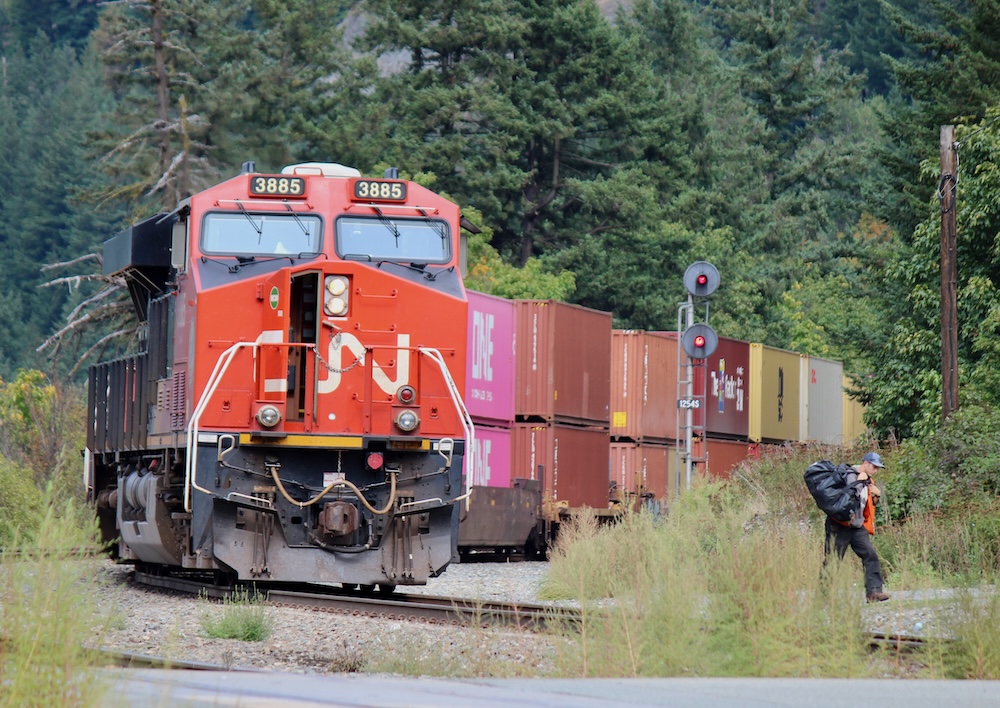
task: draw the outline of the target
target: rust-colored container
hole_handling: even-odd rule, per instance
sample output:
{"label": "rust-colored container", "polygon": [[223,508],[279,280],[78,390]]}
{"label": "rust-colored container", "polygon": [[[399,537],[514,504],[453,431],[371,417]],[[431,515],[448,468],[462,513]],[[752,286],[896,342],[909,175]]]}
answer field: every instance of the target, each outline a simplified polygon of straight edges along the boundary
{"label": "rust-colored container", "polygon": [[652,494],[651,499],[661,505],[676,496],[676,476],[671,473],[670,459],[675,453],[675,446],[671,444],[643,444],[627,441],[610,443],[611,473],[611,482],[622,492],[632,495]]}
{"label": "rust-colored container", "polygon": [[677,418],[678,343],[675,335],[634,330],[614,330],[612,334],[611,379],[611,412],[610,431],[612,438],[640,442],[662,442],[677,436]]}
{"label": "rust-colored container", "polygon": [[517,300],[516,322],[517,334],[515,412],[519,420],[569,423],[605,426],[609,423],[612,314],[552,300]]}
{"label": "rust-colored container", "polygon": [[543,497],[567,502],[571,508],[587,507],[604,510],[609,504],[609,436],[606,428],[572,426],[556,423],[515,423],[512,430],[512,476],[538,480],[542,485]]}
{"label": "rust-colored container", "polygon": [[[706,418],[705,429],[707,435],[744,440],[748,438],[750,423],[750,404],[749,400],[750,380],[750,343],[720,336],[717,350],[707,359],[705,371],[708,379],[706,390]],[[696,385],[700,384],[702,369],[697,369]]]}
{"label": "rust-colored container", "polygon": [[778,349],[754,342],[750,347],[750,407],[749,438],[753,441],[776,442],[801,440],[800,423],[801,419],[802,359],[798,353]]}
{"label": "rust-colored container", "polygon": [[833,444],[842,444],[845,440],[843,432],[843,408],[844,404],[843,381],[843,364],[839,362],[808,356],[803,358],[807,375],[806,436],[806,440]]}
{"label": "rust-colored container", "polygon": [[698,465],[700,473],[705,473],[711,478],[729,478],[733,469],[751,455],[751,448],[748,442],[709,438],[698,442],[696,446],[697,454],[701,457],[707,455],[707,461],[702,465]]}

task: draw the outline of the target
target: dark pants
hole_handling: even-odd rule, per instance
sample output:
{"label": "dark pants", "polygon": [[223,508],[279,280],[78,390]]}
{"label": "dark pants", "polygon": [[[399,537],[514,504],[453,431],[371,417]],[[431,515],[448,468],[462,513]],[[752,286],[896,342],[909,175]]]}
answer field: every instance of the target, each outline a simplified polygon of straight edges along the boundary
{"label": "dark pants", "polygon": [[832,548],[836,551],[838,558],[843,559],[849,546],[862,561],[864,569],[866,595],[882,591],[883,584],[880,561],[870,535],[864,527],[856,528],[841,525],[828,517],[826,521],[825,553],[824,566]]}

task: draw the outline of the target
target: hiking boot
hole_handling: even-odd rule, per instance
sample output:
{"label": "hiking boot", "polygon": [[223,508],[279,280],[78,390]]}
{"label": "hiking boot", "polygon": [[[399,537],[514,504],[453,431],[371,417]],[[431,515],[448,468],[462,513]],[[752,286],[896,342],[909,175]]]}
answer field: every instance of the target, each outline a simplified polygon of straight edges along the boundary
{"label": "hiking boot", "polygon": [[867,603],[877,602],[881,602],[886,601],[890,599],[891,595],[882,591],[878,591],[867,594]]}

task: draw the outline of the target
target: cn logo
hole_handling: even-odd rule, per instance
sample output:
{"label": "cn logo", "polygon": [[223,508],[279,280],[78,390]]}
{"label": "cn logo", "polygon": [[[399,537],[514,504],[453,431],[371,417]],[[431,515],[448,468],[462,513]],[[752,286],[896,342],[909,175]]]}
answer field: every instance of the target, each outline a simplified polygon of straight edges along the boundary
{"label": "cn logo", "polygon": [[490,462],[492,447],[492,441],[475,438],[473,446],[474,451],[473,466],[472,485],[477,486],[484,486],[488,485],[491,477],[491,471]]}
{"label": "cn logo", "polygon": [[472,379],[477,380],[493,381],[493,375],[492,367],[494,315],[474,310],[473,317],[472,354]]}
{"label": "cn logo", "polygon": [[[318,385],[319,394],[331,393],[339,387],[346,368],[351,366],[357,361],[357,367],[364,368],[366,353],[364,345],[351,333],[341,332],[331,339],[324,358],[335,371],[331,371],[320,365],[321,376],[324,370],[327,375],[325,379],[321,378]],[[409,383],[410,356],[409,352],[410,334],[397,334],[397,349],[395,357],[396,379],[390,378],[383,367],[373,357],[372,366],[372,380],[383,392],[392,395],[402,386]]]}

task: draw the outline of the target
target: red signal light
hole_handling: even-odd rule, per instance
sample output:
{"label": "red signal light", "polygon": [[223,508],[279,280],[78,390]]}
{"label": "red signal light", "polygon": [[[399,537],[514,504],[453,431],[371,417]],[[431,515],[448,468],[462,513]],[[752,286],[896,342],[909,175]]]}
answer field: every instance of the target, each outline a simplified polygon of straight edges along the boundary
{"label": "red signal light", "polygon": [[397,392],[397,397],[400,402],[407,405],[411,404],[415,400],[416,392],[413,387],[407,385],[400,388]]}
{"label": "red signal light", "polygon": [[704,348],[706,341],[704,336],[699,335],[694,338],[694,343],[695,347],[700,348]]}
{"label": "red signal light", "polygon": [[699,273],[696,280],[698,286],[703,286],[707,285],[708,281],[708,275],[704,273]]}

